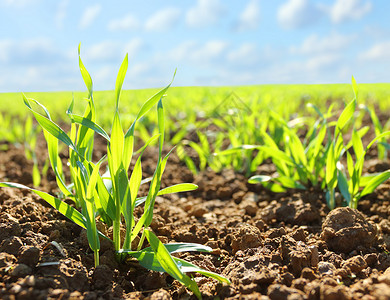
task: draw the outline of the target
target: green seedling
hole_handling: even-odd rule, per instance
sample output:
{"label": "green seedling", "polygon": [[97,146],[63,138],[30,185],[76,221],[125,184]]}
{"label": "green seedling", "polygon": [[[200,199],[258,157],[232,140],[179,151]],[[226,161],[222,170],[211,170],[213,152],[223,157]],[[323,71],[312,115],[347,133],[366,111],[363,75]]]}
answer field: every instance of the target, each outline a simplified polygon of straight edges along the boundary
{"label": "green seedling", "polygon": [[375,142],[390,134],[390,132],[385,132],[376,137],[365,149],[364,147],[361,138],[356,130],[354,128],[352,138],[353,148],[356,158],[355,163],[350,152],[346,151],[347,159],[347,172],[340,161],[337,162],[337,177],[338,187],[344,199],[349,207],[357,209],[359,201],[362,197],[373,192],[378,186],[390,178],[390,170],[374,174],[362,176],[362,174],[365,156],[367,152]]}
{"label": "green seedling", "polygon": [[[362,176],[364,161],[367,151],[371,148],[374,143],[390,134],[390,132],[384,132],[380,134],[364,148],[361,137],[367,132],[367,128],[363,128],[359,131],[353,128],[351,141],[345,147],[342,131],[348,122],[351,122],[356,106],[358,94],[357,85],[355,80],[352,76],[352,85],[355,97],[345,108],[341,114],[336,124],[334,137],[331,144],[330,149],[328,153],[326,167],[326,182],[327,188],[326,197],[328,206],[331,210],[336,207],[335,196],[335,189],[338,188],[348,206],[352,208],[357,208],[359,199],[364,196],[372,192],[382,183],[390,177],[390,170],[372,175]],[[347,172],[341,162],[342,158],[345,153],[347,157]],[[352,147],[357,161],[354,163],[352,156],[348,150]]]}
{"label": "green seedling", "polygon": [[[173,252],[188,251],[196,251],[211,252],[211,247],[188,243],[169,245],[163,245],[148,227],[152,224],[154,204],[157,196],[177,192],[190,191],[197,188],[195,184],[185,183],[160,189],[162,176],[171,151],[163,157],[164,131],[164,112],[162,100],[171,84],[158,92],[144,103],[132,124],[126,132],[123,131],[119,113],[119,100],[122,86],[128,66],[127,54],[123,61],[116,80],[115,91],[116,105],[110,135],[96,123],[96,116],[92,80],[81,59],[79,45],[79,64],[81,73],[88,90],[87,107],[82,117],[73,113],[74,99],[67,110],[67,114],[71,121],[71,129],[69,135],[53,121],[48,110],[37,101],[23,96],[24,102],[44,130],[44,135],[47,141],[50,162],[56,176],[57,182],[64,198],[72,199],[77,207],[81,208],[81,212],[58,198],[46,193],[15,183],[0,183],[1,187],[27,188],[41,197],[73,222],[86,229],[89,246],[94,254],[95,266],[99,265],[100,238],[111,239],[96,229],[98,218],[114,229],[112,241],[119,261],[123,261],[127,254],[136,257],[143,266],[152,270],[165,271],[190,289],[200,299],[201,294],[194,280],[187,276],[186,272],[197,272],[216,279],[222,282],[229,283],[228,279],[171,256]],[[135,124],[155,105],[157,105],[157,120],[158,134],[150,138],[140,150],[134,153]],[[159,153],[155,172],[151,178],[142,180],[142,172],[141,157],[146,147],[158,138]],[[69,165],[72,183],[66,184],[58,149],[59,140],[69,148]],[[101,135],[107,142],[107,154],[94,164],[92,160],[95,133]],[[149,192],[145,197],[138,197],[139,186],[149,182]],[[134,208],[141,205],[144,207],[144,213],[137,222],[133,214]],[[100,170],[103,163],[107,163],[109,169],[102,175]],[[134,167],[130,170],[131,161],[134,154],[138,154]],[[125,227],[125,237],[122,242],[120,231]],[[146,238],[151,247],[142,249]],[[32,107],[32,103],[42,109],[42,114]]]}
{"label": "green seedling", "polygon": [[278,123],[272,127],[278,127],[278,135],[280,135],[279,144],[265,131],[262,132],[263,145],[246,145],[233,148],[218,153],[218,155],[229,155],[238,151],[245,151],[257,149],[259,152],[251,164],[256,163],[256,168],[265,158],[270,158],[275,166],[277,171],[274,175],[256,175],[249,178],[249,183],[255,184],[260,183],[273,192],[283,192],[290,188],[301,189],[305,189],[309,186],[315,186],[319,184],[324,176],[324,169],[327,147],[323,147],[323,143],[325,139],[327,131],[327,125],[325,120],[316,122],[312,131],[309,131],[304,143],[301,141],[292,125],[297,124],[303,120],[294,120],[288,123],[283,120],[278,114],[272,112],[272,123]]}
{"label": "green seedling", "polygon": [[[383,126],[382,126],[373,106],[369,108],[367,105],[362,105],[358,106],[368,112],[372,121],[373,125],[374,125],[375,135],[378,136],[384,132],[385,132],[385,128],[389,128],[390,121],[389,121]],[[383,138],[378,141],[377,146],[378,155],[378,159],[383,160],[387,159],[387,153],[390,149],[390,144],[385,140],[387,139]]]}
{"label": "green seedling", "polygon": [[[36,150],[35,152],[37,141],[38,135],[41,131],[40,127],[34,125],[31,115],[26,120],[24,127],[24,143],[25,155],[27,159],[33,161],[33,168],[32,172],[33,184],[36,188],[40,185],[41,181],[41,174],[39,170],[37,157],[36,156]],[[42,171],[43,175],[46,175],[49,165],[47,160]]]}

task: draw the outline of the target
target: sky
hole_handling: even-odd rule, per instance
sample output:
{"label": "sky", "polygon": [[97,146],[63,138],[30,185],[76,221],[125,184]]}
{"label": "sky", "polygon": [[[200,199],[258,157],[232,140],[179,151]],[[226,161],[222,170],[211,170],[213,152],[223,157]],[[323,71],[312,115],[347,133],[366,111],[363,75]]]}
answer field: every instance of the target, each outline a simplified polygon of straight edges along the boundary
{"label": "sky", "polygon": [[390,68],[390,1],[382,0],[229,0],[164,0],[127,1],[15,0],[0,0],[0,92],[61,91],[76,91],[85,89],[78,67],[77,48],[81,42],[81,57],[94,82],[94,90],[109,90],[114,88],[117,72],[125,54],[129,54],[129,66],[124,88],[131,89],[162,87],[169,83],[177,68],[173,86],[222,86],[264,84],[327,83],[349,83],[353,74],[358,83],[389,82]]}

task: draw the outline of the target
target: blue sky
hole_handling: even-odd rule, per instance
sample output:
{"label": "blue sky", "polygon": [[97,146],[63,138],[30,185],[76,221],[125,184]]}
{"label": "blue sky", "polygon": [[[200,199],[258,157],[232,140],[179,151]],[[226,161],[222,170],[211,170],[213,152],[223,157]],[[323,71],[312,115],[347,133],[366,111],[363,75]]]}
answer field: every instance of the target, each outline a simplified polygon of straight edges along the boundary
{"label": "blue sky", "polygon": [[80,90],[85,89],[78,69],[77,48],[80,41],[82,58],[93,79],[95,90],[113,89],[117,72],[125,53],[129,53],[129,68],[124,88],[137,88],[160,87],[169,82],[176,68],[175,86],[240,85],[279,83],[336,83],[349,82],[352,74],[358,82],[389,82],[390,58],[390,2],[383,0],[281,0],[277,1],[255,0],[226,1],[220,0],[138,1],[0,0],[0,92]]}

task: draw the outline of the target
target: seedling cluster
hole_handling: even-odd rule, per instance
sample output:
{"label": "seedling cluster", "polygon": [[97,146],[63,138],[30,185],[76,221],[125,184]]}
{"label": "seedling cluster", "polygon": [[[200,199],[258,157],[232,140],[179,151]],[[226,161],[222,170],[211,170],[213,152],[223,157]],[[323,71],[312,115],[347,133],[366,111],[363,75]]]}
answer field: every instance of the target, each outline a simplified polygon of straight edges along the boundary
{"label": "seedling cluster", "polygon": [[[172,151],[163,157],[164,131],[164,117],[163,98],[171,84],[158,92],[144,103],[133,122],[126,132],[123,131],[119,112],[119,102],[122,86],[128,66],[128,56],[124,59],[118,73],[115,88],[116,105],[110,135],[96,123],[96,112],[93,94],[92,80],[81,59],[79,46],[79,65],[82,76],[88,90],[87,106],[82,116],[73,113],[74,103],[73,99],[67,111],[70,122],[70,132],[66,133],[60,126],[55,123],[46,107],[37,101],[23,96],[24,102],[44,131],[51,166],[55,175],[62,196],[58,197],[17,183],[1,182],[0,187],[10,187],[28,189],[35,193],[76,224],[86,229],[89,246],[94,254],[95,267],[99,265],[100,237],[113,242],[118,261],[123,261],[128,254],[137,258],[142,266],[155,271],[166,272],[193,291],[199,299],[201,294],[195,281],[185,274],[196,272],[216,279],[222,282],[229,283],[228,279],[220,275],[200,268],[188,262],[170,255],[177,252],[190,251],[211,252],[211,247],[190,243],[162,244],[149,227],[152,222],[154,205],[157,196],[171,193],[195,190],[197,186],[188,182],[160,189],[162,177],[168,158]],[[134,152],[136,122],[157,104],[157,120],[158,134],[152,137],[138,151]],[[142,169],[141,160],[143,152],[150,143],[158,138],[159,152],[155,172],[151,178],[142,179]],[[100,135],[107,141],[107,154],[97,162],[92,161],[95,132]],[[59,154],[59,141],[69,148],[68,166],[70,171],[71,183],[66,183],[63,167]],[[113,228],[112,238],[105,235],[96,228],[99,221]],[[143,205],[143,216],[136,222],[134,216],[134,208]],[[138,197],[140,186],[149,183],[149,190],[146,196]],[[76,208],[59,199],[64,198],[73,200]],[[135,154],[139,154],[134,166],[130,169],[132,158]],[[121,240],[121,227],[125,227],[125,239]],[[100,171],[104,162],[108,167],[105,172]],[[144,248],[145,238],[151,246]]]}

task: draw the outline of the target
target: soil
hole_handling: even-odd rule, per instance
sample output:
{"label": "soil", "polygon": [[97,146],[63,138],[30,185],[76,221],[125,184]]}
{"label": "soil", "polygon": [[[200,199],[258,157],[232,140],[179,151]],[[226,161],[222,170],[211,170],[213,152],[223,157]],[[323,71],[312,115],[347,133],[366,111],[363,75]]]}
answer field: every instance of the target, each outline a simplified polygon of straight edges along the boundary
{"label": "soil", "polygon": [[[164,243],[175,242],[195,242],[210,246],[213,250],[211,254],[191,253],[180,254],[182,257],[205,269],[222,274],[231,280],[232,285],[226,285],[193,273],[204,299],[390,299],[390,189],[388,184],[382,184],[376,192],[362,199],[357,210],[338,208],[329,213],[322,190],[312,188],[307,191],[292,190],[287,193],[273,194],[260,186],[248,184],[246,177],[231,170],[225,170],[219,173],[208,170],[194,176],[174,154],[169,160],[163,178],[163,186],[184,182],[195,182],[199,187],[196,191],[160,197],[156,200],[155,217],[151,227],[154,232]],[[99,268],[93,267],[93,254],[89,248],[85,231],[68,220],[36,195],[26,190],[0,188],[0,299],[195,299],[192,293],[168,275],[146,270],[131,258],[125,264],[117,264],[111,243],[102,242]],[[0,155],[0,181],[10,181],[32,186],[32,164],[25,158],[23,149],[3,143]],[[150,176],[155,166],[156,149],[151,148],[144,155],[143,166],[144,176]],[[39,189],[56,194],[56,185],[53,173],[49,172]],[[389,165],[371,158],[366,168],[371,171],[388,169]],[[105,146],[97,143],[98,156],[104,152]],[[43,145],[39,162],[43,164],[46,151]],[[261,171],[273,170],[271,166],[263,165]],[[140,217],[141,209],[135,212]]]}

